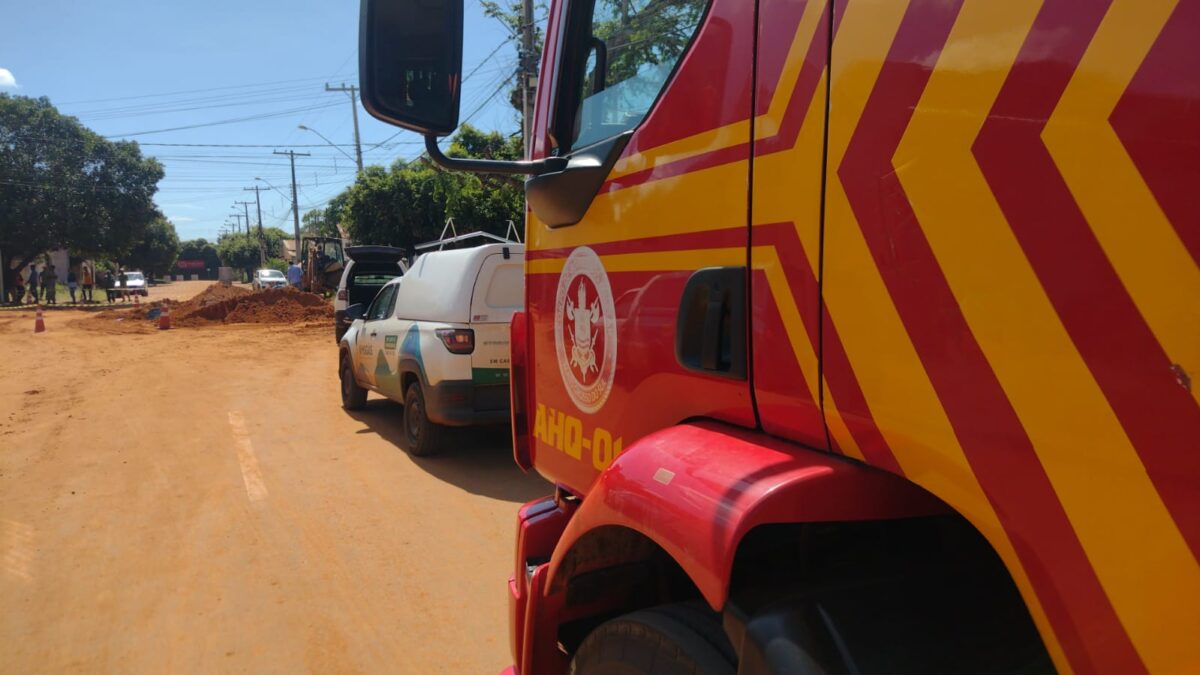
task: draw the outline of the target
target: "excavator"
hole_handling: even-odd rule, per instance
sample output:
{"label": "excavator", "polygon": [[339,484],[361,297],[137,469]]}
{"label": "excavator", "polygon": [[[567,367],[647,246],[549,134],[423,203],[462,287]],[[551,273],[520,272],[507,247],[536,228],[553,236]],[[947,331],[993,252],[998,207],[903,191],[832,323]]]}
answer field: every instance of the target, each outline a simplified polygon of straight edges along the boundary
{"label": "excavator", "polygon": [[342,238],[334,237],[309,236],[302,238],[300,251],[302,272],[301,290],[318,294],[337,291],[345,262]]}

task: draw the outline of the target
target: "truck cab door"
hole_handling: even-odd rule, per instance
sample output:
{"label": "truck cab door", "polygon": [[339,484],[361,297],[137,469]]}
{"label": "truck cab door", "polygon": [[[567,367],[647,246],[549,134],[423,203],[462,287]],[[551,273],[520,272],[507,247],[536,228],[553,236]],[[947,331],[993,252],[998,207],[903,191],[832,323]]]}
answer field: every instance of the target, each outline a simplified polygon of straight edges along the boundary
{"label": "truck cab door", "polygon": [[527,182],[527,199],[526,304],[531,326],[533,461],[541,473],[576,490],[584,491],[621,450],[640,437],[691,418],[708,417],[748,426],[756,424],[746,366],[746,296],[751,129],[754,6],[741,0],[664,0],[627,13],[628,3],[611,0],[568,0],[555,4],[550,14],[532,137],[532,158],[556,156],[566,160],[564,169],[538,176]]}
{"label": "truck cab door", "polygon": [[[760,3],[756,66],[754,173],[752,214],[751,285],[754,389],[761,425],[767,433],[823,449],[829,447],[822,412],[822,360],[837,340],[834,324],[821,325],[825,317],[820,301],[820,274],[823,169],[826,122],[826,86],[832,3],[764,0]],[[825,397],[826,403],[841,399],[845,392],[838,390]]]}

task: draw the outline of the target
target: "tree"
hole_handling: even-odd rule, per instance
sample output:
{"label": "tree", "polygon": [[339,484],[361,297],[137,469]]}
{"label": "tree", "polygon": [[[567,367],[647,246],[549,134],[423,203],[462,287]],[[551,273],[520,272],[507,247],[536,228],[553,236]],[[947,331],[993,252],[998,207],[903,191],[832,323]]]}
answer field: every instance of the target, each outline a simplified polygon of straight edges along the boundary
{"label": "tree", "polygon": [[140,241],[147,226],[160,216],[152,201],[158,182],[164,176],[162,167],[155,159],[143,157],[136,142],[110,142],[81,125],[75,118],[62,115],[46,98],[34,99],[0,93],[0,255],[0,268],[7,270],[14,259],[23,267],[36,256],[50,249],[66,248],[80,256],[99,258],[122,258]]}
{"label": "tree", "polygon": [[336,222],[327,219],[327,209],[313,209],[303,214],[301,221],[301,236],[322,236],[337,237]]}
{"label": "tree", "polygon": [[[440,234],[447,218],[453,217],[459,234],[479,230],[504,235],[509,221],[522,222],[524,206],[523,183],[510,177],[444,171],[422,158],[410,162],[398,161],[388,169],[371,165],[358,175],[356,182],[346,191],[340,221],[356,242],[394,245],[407,248],[434,239]],[[486,133],[465,124],[452,140],[448,153],[452,156],[497,159],[516,159],[522,155],[520,138],[507,138],[496,131]],[[341,195],[330,204],[340,203]]]}
{"label": "tree", "polygon": [[213,269],[220,266],[220,259],[216,247],[203,238],[192,240],[181,242],[178,259],[183,260],[203,260],[205,269]]}
{"label": "tree", "polygon": [[148,225],[140,242],[136,244],[125,258],[127,266],[141,269],[153,275],[166,275],[174,265],[179,255],[181,247],[174,225],[164,217],[160,217]]}
{"label": "tree", "polygon": [[282,254],[282,241],[294,238],[278,227],[268,227],[263,229],[263,247],[260,251],[260,242],[257,232],[227,234],[220,237],[216,246],[216,251],[222,265],[246,271],[246,278],[252,277],[254,271],[262,266],[261,253],[265,253],[267,260],[278,259]]}
{"label": "tree", "polygon": [[245,233],[234,233],[221,236],[216,247],[222,265],[245,271],[246,277],[250,278],[260,262],[260,250],[258,236]]}

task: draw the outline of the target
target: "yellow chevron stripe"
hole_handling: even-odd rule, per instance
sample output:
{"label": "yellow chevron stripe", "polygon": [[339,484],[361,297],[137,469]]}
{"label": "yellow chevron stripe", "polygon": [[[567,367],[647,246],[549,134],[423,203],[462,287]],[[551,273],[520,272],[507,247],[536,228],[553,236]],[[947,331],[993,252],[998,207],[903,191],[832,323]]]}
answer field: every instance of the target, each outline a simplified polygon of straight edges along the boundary
{"label": "yellow chevron stripe", "polygon": [[583,221],[571,227],[551,229],[531,214],[527,220],[528,248],[532,250],[567,248],[611,242],[746,226],[747,205],[748,161],[743,160],[652,182],[611,193],[602,193],[596,197]]}
{"label": "yellow chevron stripe", "polygon": [[[1011,0],[1005,4],[967,3],[960,14],[949,44],[974,45],[973,50],[945,48],[893,162],[920,223],[970,327],[1014,407],[1115,610],[1150,670],[1158,673],[1171,661],[1155,661],[1196,647],[1196,642],[1183,637],[1200,625],[1200,608],[1192,606],[1193,620],[1179,616],[1178,594],[1200,596],[1200,572],[1103,394],[1049,302],[971,154],[971,147],[1041,4],[1035,0]],[[1079,470],[1080,452],[1093,447],[1106,447],[1104,464],[1090,463],[1087,471]],[[1083,64],[1080,71],[1092,83],[1096,78]],[[962,223],[963,213],[972,214],[969,228]],[[981,63],[980,53],[995,59]],[[1164,626],[1163,616],[1175,617]]]}
{"label": "yellow chevron stripe", "polygon": [[[1172,360],[1195,372],[1200,368],[1200,315],[1191,299],[1200,297],[1200,273],[1107,121],[1174,9],[1176,0],[1116,0],[1109,9],[1045,130],[1042,138],[1103,249],[1147,322]],[[1045,419],[1061,446],[1060,469],[1064,483],[1064,503],[1124,626],[1150,672],[1165,672],[1186,663],[1200,663],[1200,644],[1194,637],[1200,622],[1200,604],[1179,602],[1180,597],[1200,597],[1200,568],[1112,412],[1079,418],[1078,430],[1062,423],[1073,417],[1060,410],[1053,421]],[[1079,472],[1070,457],[1072,448],[1106,447],[1106,471]],[[1091,394],[1096,407],[1107,405],[1098,390]],[[1062,404],[1080,400],[1075,394],[1060,397]]]}
{"label": "yellow chevron stripe", "polygon": [[[1010,541],[970,467],[932,385],[900,319],[861,232],[836,172],[831,171],[827,180],[827,195],[824,296],[833,316],[837,317],[840,336],[874,418],[906,475],[950,503],[986,536],[1006,565],[1020,589],[1061,673],[1071,670]],[[829,167],[839,167],[908,3],[899,1],[847,3],[834,49],[829,152]]]}
{"label": "yellow chevron stripe", "polygon": [[[1200,271],[1107,121],[1176,5],[1174,0],[1127,0],[1113,3],[1087,53],[1043,133],[1043,139],[1101,245],[1132,298],[1172,362],[1180,364],[1187,373],[1200,373],[1200,306],[1194,300],[1200,297]],[[1200,404],[1200,387],[1192,387],[1192,396]]]}

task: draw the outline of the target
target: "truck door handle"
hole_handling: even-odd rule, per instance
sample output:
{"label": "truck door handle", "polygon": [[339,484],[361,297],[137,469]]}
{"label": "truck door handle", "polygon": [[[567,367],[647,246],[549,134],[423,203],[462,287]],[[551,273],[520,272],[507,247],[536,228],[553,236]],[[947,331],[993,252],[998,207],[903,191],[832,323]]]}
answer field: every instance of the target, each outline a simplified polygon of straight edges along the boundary
{"label": "truck door handle", "polygon": [[370,334],[371,337],[375,337],[377,334],[377,332],[373,331]]}
{"label": "truck door handle", "polygon": [[746,314],[746,268],[739,266],[706,268],[695,271],[688,280],[681,297],[676,328],[676,358],[684,368],[704,373],[738,379],[746,379],[746,333],[748,329]]}

